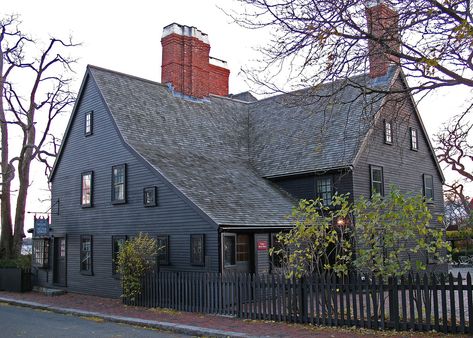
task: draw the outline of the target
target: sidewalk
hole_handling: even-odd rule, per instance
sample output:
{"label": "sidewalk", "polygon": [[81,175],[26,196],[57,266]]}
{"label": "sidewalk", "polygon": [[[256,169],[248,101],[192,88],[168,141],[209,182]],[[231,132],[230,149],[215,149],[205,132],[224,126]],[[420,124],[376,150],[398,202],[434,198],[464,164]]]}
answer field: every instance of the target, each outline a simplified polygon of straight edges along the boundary
{"label": "sidewalk", "polygon": [[446,337],[442,334],[410,332],[381,332],[354,328],[340,329],[297,324],[291,324],[267,321],[244,320],[213,315],[182,312],[163,309],[150,309],[123,305],[119,299],[113,299],[70,293],[59,296],[49,297],[36,292],[22,293],[0,292],[0,302],[8,303],[15,305],[44,309],[55,312],[64,313],[81,316],[100,318],[104,320],[157,328],[170,331],[198,336],[265,337],[332,337],[337,338],[360,337],[377,337],[381,336],[394,337]]}

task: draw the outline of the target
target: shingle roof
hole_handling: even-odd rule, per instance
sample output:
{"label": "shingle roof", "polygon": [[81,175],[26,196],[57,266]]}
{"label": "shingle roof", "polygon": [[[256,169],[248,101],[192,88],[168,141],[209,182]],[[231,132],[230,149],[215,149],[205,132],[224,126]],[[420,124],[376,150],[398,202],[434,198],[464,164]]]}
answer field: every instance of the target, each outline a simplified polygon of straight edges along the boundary
{"label": "shingle roof", "polygon": [[150,163],[189,199],[219,225],[250,226],[289,226],[288,220],[284,217],[291,211],[292,201],[289,197],[270,182],[261,178],[249,164],[248,147],[248,108],[246,103],[217,97],[210,97],[208,102],[195,102],[174,96],[167,86],[95,67],[88,67],[125,141]]}
{"label": "shingle roof", "polygon": [[389,88],[395,74],[395,67],[391,67],[389,71],[385,76],[372,79],[367,75],[363,75],[321,86],[269,98],[255,103],[250,106],[250,144],[252,163],[257,171],[264,177],[277,176],[302,172],[311,172],[343,167],[352,165],[360,147],[370,127],[374,121],[374,116],[381,106],[385,95],[380,93],[363,94],[363,88]]}
{"label": "shingle roof", "polygon": [[[96,83],[125,141],[199,208],[219,225],[240,226],[286,226],[290,224],[285,216],[289,214],[294,201],[284,192],[263,177],[307,171],[313,171],[352,164],[374,113],[380,107],[381,101],[374,95],[361,95],[357,87],[338,83],[321,86],[316,92],[323,95],[335,92],[333,104],[317,96],[307,95],[307,90],[279,96],[252,103],[212,96],[207,101],[193,101],[174,95],[166,85],[95,67],[89,66],[89,71]],[[387,86],[395,75],[392,69],[385,78],[378,78],[372,85]],[[358,83],[372,80],[362,76],[349,80]],[[321,107],[330,107],[330,113]]]}

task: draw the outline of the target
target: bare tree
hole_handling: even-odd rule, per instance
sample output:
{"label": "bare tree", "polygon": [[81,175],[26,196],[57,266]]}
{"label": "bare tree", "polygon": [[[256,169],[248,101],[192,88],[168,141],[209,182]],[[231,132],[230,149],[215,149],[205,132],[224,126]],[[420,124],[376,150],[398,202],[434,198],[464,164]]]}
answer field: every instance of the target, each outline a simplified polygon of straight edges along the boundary
{"label": "bare tree", "polygon": [[386,59],[402,68],[409,81],[410,87],[404,89],[413,93],[457,85],[473,87],[473,15],[470,0],[437,1],[433,0],[352,0],[348,1],[316,0],[237,0],[243,4],[241,12],[227,13],[242,25],[251,29],[266,28],[272,32],[272,39],[268,46],[262,48],[264,56],[260,63],[262,67],[246,70],[253,80],[271,90],[278,90],[278,74],[282,75],[284,86],[289,78],[295,86],[312,86],[324,82],[348,78],[356,74],[364,73],[368,67],[376,67],[379,60]]}
{"label": "bare tree", "polygon": [[[0,258],[10,258],[20,254],[24,232],[25,210],[30,179],[30,166],[35,159],[45,163],[47,173],[51,168],[50,159],[55,157],[57,146],[57,139],[50,133],[53,122],[60,114],[69,110],[75,99],[74,94],[69,90],[71,67],[75,60],[64,54],[67,48],[76,46],[70,39],[66,41],[50,37],[49,43],[42,47],[19,29],[19,18],[13,14],[0,20],[0,120],[1,142],[1,219]],[[12,182],[15,178],[19,184],[16,196],[14,217],[12,220]],[[19,141],[12,142],[13,135],[20,135]]]}
{"label": "bare tree", "polygon": [[462,113],[456,116],[446,123],[435,137],[435,140],[437,144],[436,151],[439,162],[460,176],[460,178],[451,183],[447,183],[445,194],[447,202],[463,209],[462,213],[470,214],[470,197],[465,194],[465,184],[473,184],[473,145],[469,138],[473,125],[471,121],[471,110],[473,104]]}

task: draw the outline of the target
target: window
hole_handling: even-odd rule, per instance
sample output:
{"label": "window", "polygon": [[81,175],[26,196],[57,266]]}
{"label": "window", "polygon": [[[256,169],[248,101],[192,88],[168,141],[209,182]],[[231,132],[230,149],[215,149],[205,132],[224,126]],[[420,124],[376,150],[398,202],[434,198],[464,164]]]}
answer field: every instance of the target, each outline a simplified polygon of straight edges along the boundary
{"label": "window", "polygon": [[92,275],[92,236],[88,235],[82,235],[80,238],[80,273],[88,275]]}
{"label": "window", "polygon": [[92,193],[93,185],[92,187],[93,181],[93,172],[84,172],[86,173],[82,173],[81,181],[81,203],[82,207],[91,207],[92,205]]}
{"label": "window", "polygon": [[223,235],[223,257],[224,265],[225,267],[230,266],[232,266],[236,264],[236,235],[234,234]]}
{"label": "window", "polygon": [[384,120],[384,139],[386,144],[392,144],[393,140],[393,136],[392,123],[389,121]]}
{"label": "window", "polygon": [[204,266],[205,244],[204,246],[205,237],[202,233],[197,235],[192,235],[190,236],[191,244],[190,246],[191,252],[190,251],[191,263],[193,265]]}
{"label": "window", "polygon": [[85,118],[85,135],[87,136],[92,135],[93,127],[93,113],[94,112],[90,111],[86,113]]}
{"label": "window", "polygon": [[418,134],[417,129],[413,128],[410,128],[411,149],[417,151],[418,149]]}
{"label": "window", "polygon": [[245,261],[245,262],[250,260],[250,236],[247,234],[241,234],[237,235],[237,240],[236,257],[237,261]]}
{"label": "window", "polygon": [[317,179],[316,185],[317,197],[321,198],[324,205],[330,205],[332,198],[332,178],[330,177],[321,177]]}
{"label": "window", "polygon": [[124,244],[126,242],[127,238],[126,236],[112,236],[112,274],[117,275],[118,273],[118,267],[117,265],[118,255],[121,248]]}
{"label": "window", "polygon": [[159,251],[158,249],[157,259],[158,265],[169,265],[169,236],[165,235],[160,235],[162,236],[157,236],[157,244]]}
{"label": "window", "polygon": [[375,194],[379,194],[384,197],[384,183],[383,172],[383,168],[379,166],[375,166],[371,165],[370,168],[371,191],[371,197]]}
{"label": "window", "polygon": [[112,169],[112,186],[111,197],[112,203],[116,204],[121,203],[126,203],[126,164],[121,165],[113,166]]}
{"label": "window", "polygon": [[145,207],[157,206],[157,187],[148,187],[143,189],[143,202]]}
{"label": "window", "polygon": [[32,256],[32,260],[33,266],[40,268],[47,268],[48,266],[49,248],[49,240],[46,238],[33,238]]}
{"label": "window", "polygon": [[433,176],[431,175],[424,174],[423,177],[423,193],[424,197],[428,200],[432,200],[434,199],[433,182]]}

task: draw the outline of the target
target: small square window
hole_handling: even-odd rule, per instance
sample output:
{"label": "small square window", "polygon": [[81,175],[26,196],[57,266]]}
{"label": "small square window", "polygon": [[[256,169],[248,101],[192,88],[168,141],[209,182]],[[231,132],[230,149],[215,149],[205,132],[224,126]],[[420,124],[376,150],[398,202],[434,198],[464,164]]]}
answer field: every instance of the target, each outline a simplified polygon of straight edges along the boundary
{"label": "small square window", "polygon": [[113,204],[126,203],[126,164],[121,165],[113,166],[112,169],[112,184],[111,199]]}
{"label": "small square window", "polygon": [[159,235],[161,236],[157,236],[157,247],[158,245],[157,261],[158,265],[169,265],[169,236],[165,235]]}
{"label": "small square window", "polygon": [[384,140],[386,144],[392,144],[393,140],[393,135],[392,122],[384,120]]}
{"label": "small square window", "polygon": [[82,173],[81,178],[81,203],[82,207],[91,207],[92,205],[93,182],[93,172],[89,171],[90,172],[86,172]]}
{"label": "small square window", "polygon": [[145,207],[148,207],[157,206],[157,187],[153,186],[155,187],[147,187],[143,189],[143,203]]}
{"label": "small square window", "polygon": [[190,236],[191,244],[190,242],[190,247],[191,265],[204,266],[205,246],[205,236],[202,234],[194,234]]}
{"label": "small square window", "polygon": [[92,135],[93,129],[93,113],[94,112],[90,111],[86,113],[85,118],[85,136],[87,136]]}
{"label": "small square window", "polygon": [[418,133],[417,129],[413,128],[410,128],[410,132],[411,146],[411,150],[417,151],[418,149]]}
{"label": "small square window", "polygon": [[423,177],[423,194],[425,198],[429,201],[433,201],[434,199],[433,179],[433,177],[432,175],[424,174]]}
{"label": "small square window", "polygon": [[80,238],[80,272],[83,274],[87,275],[91,275],[93,274],[92,265],[92,236],[88,235],[82,235]]}
{"label": "small square window", "polygon": [[376,166],[370,165],[370,170],[371,192],[371,196],[376,195],[374,194],[379,194],[384,197],[384,185],[383,168],[379,166]]}

